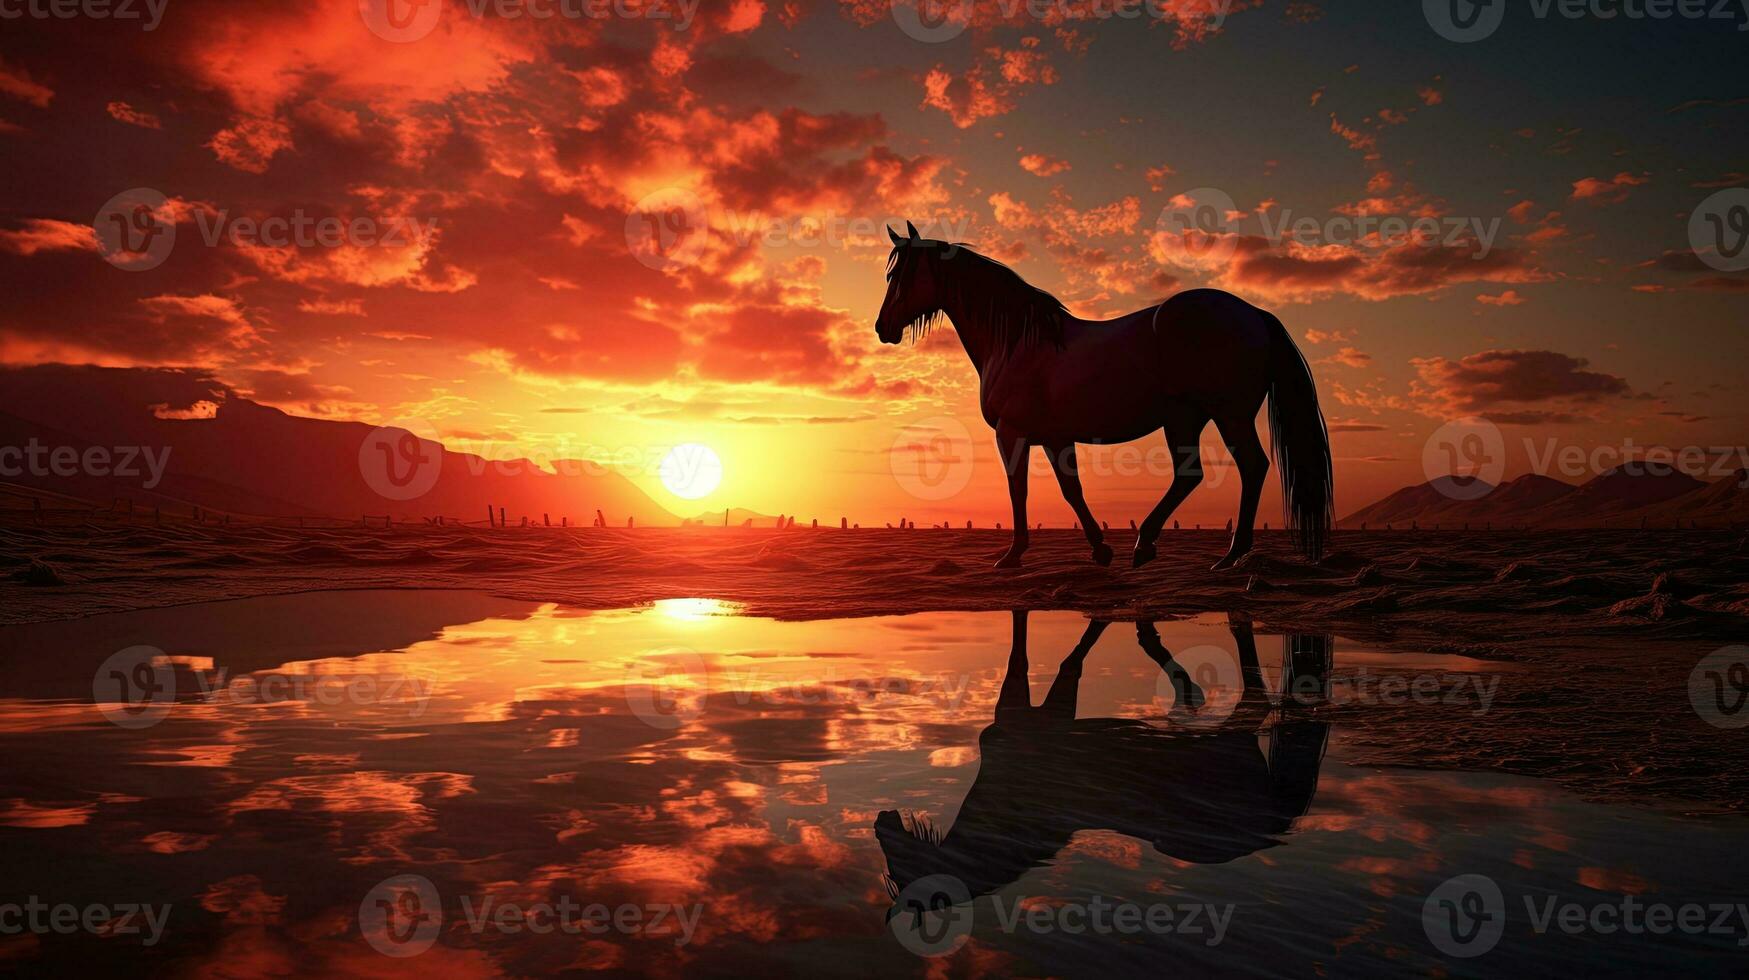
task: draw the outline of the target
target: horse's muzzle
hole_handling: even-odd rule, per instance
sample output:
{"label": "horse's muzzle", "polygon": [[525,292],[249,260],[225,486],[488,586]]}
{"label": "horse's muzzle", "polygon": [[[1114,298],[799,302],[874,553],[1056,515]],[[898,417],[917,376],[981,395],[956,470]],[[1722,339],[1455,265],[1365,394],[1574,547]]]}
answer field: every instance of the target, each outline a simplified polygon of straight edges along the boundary
{"label": "horse's muzzle", "polygon": [[890,331],[882,327],[878,322],[875,329],[879,340],[884,344],[897,344],[901,342],[904,332],[902,327]]}

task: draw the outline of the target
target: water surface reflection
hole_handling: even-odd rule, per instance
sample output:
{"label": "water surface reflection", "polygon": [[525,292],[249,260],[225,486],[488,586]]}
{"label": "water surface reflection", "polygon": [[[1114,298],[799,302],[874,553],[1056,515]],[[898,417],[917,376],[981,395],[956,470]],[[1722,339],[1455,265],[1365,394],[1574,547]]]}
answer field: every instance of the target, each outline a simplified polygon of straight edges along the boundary
{"label": "water surface reflection", "polygon": [[[802,971],[826,975],[996,969],[1020,975],[1158,974],[1165,967],[1243,975],[1561,969],[1598,961],[1716,971],[1730,939],[1535,936],[1518,929],[1482,961],[1448,960],[1428,943],[1420,915],[1427,894],[1453,873],[1479,872],[1536,894],[1729,896],[1738,824],[1584,803],[1550,784],[1502,776],[1351,768],[1321,706],[1332,682],[1361,667],[1465,678],[1498,668],[1476,660],[1353,652],[1338,638],[1268,635],[1225,617],[1105,626],[1066,612],[943,614],[793,623],[754,619],[707,600],[595,613],[460,593],[377,592],[280,597],[1,629],[0,903],[166,905],[170,914],[156,943],[113,929],[0,932],[0,961],[35,972],[130,968],[161,972],[531,975],[570,969],[661,975]],[[1231,907],[1221,941],[1179,933],[1106,934],[1005,928],[988,906],[1058,907],[1097,902]],[[968,882],[976,921],[946,957],[922,958],[894,937],[890,888],[948,869]],[[172,696],[141,706],[92,684],[118,649],[158,647]],[[565,906],[629,911],[607,928],[551,928]],[[163,710],[137,728],[112,720],[145,707]],[[934,835],[903,814],[928,814]]]}

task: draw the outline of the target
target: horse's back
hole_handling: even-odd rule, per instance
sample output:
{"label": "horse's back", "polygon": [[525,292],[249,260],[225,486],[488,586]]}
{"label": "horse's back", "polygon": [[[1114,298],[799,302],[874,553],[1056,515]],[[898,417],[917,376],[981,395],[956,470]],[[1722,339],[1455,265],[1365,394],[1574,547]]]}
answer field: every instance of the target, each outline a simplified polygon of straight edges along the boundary
{"label": "horse's back", "polygon": [[1163,381],[1175,392],[1206,400],[1250,402],[1253,407],[1267,389],[1267,369],[1274,328],[1270,315],[1237,296],[1219,289],[1199,288],[1176,293],[1157,307],[1151,326],[1158,340]]}

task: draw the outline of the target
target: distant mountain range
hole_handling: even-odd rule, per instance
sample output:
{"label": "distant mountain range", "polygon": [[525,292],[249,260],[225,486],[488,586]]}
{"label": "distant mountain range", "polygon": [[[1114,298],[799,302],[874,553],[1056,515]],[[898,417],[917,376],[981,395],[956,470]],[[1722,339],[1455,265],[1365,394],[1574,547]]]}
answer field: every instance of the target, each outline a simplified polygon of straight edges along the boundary
{"label": "distant mountain range", "polygon": [[750,520],[755,527],[775,527],[777,518],[773,515],[768,515],[742,508],[731,508],[724,510],[706,511],[687,519],[687,523],[705,526],[721,526],[740,527]]}
{"label": "distant mountain range", "polygon": [[1524,525],[1553,528],[1592,527],[1668,526],[1693,521],[1709,526],[1749,523],[1749,470],[1741,470],[1712,483],[1664,467],[1632,466],[1614,468],[1578,486],[1538,474],[1527,474],[1494,487],[1474,477],[1446,477],[1402,489],[1337,521],[1339,527],[1347,528],[1419,525]]}
{"label": "distant mountain range", "polygon": [[[157,505],[187,513],[190,508],[257,516],[358,519],[363,515],[409,520],[441,516],[484,523],[489,504],[509,522],[592,524],[599,510],[609,526],[680,524],[680,520],[615,471],[580,461],[555,461],[545,468],[525,459],[493,461],[455,451],[401,429],[300,417],[252,401],[195,372],[46,365],[0,370],[0,447],[68,447],[82,463],[55,469],[46,453],[36,468],[8,456],[0,459],[0,481],[107,505],[118,497],[147,508]],[[98,448],[110,457],[103,467],[85,466],[86,452]],[[123,453],[136,449],[131,474],[96,471],[118,469]],[[177,417],[203,401],[212,417]],[[162,461],[155,479],[147,459]]]}

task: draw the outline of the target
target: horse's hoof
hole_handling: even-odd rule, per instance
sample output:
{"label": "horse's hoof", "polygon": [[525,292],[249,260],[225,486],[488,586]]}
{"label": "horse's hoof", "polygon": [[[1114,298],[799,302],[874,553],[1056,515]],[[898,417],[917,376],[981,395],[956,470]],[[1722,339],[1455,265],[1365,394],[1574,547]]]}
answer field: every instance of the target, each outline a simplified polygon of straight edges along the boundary
{"label": "horse's hoof", "polygon": [[1139,568],[1151,561],[1157,556],[1157,551],[1155,547],[1151,546],[1144,547],[1139,546],[1133,551],[1132,562],[1132,568]]}
{"label": "horse's hoof", "polygon": [[1114,557],[1113,549],[1109,546],[1102,543],[1093,546],[1093,560],[1102,567],[1110,565]]}
{"label": "horse's hoof", "polygon": [[1020,568],[1022,565],[1021,555],[1016,553],[1008,553],[996,562],[994,567],[999,569],[1014,568]]}
{"label": "horse's hoof", "polygon": [[1219,560],[1211,567],[1211,571],[1218,571],[1227,569],[1235,566],[1239,560],[1246,553],[1242,552],[1237,554],[1230,553]]}

